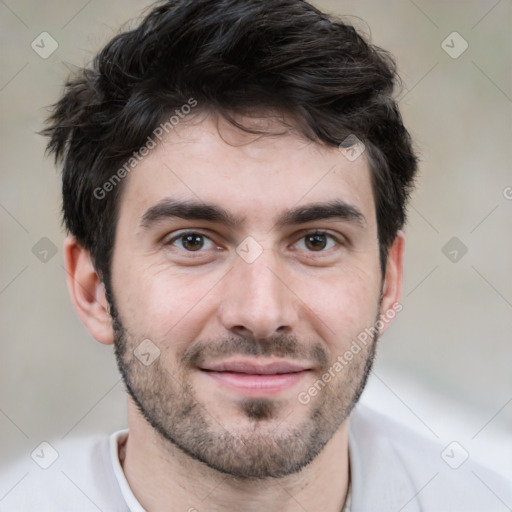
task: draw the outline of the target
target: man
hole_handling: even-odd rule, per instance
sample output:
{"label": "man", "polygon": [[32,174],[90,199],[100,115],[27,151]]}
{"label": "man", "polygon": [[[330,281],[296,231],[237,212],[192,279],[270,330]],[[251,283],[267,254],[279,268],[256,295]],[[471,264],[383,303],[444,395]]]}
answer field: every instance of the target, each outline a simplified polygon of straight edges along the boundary
{"label": "man", "polygon": [[99,442],[81,441],[61,450],[60,472],[50,470],[16,501],[11,510],[252,511],[499,511],[512,506],[506,483],[469,461],[455,472],[440,459],[440,448],[367,409],[354,409],[372,366],[377,340],[400,308],[404,243],[405,208],[418,163],[392,94],[397,77],[391,57],[363,40],[353,28],[298,0],[175,0],[159,3],[134,30],[117,35],[97,56],[93,65],[69,81],[44,133],[50,137],[49,149],[63,164],[63,214],[70,235],[64,246],[69,290],[77,313],[97,341],[112,345],[129,395],[128,429]]}

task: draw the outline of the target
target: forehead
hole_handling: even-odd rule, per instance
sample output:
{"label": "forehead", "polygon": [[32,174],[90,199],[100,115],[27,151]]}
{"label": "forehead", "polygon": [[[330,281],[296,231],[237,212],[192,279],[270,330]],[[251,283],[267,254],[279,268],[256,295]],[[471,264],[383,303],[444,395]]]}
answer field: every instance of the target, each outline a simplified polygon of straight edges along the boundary
{"label": "forehead", "polygon": [[221,118],[206,115],[198,118],[181,122],[142,158],[126,178],[120,206],[120,221],[139,222],[147,209],[168,197],[220,205],[245,223],[267,223],[281,213],[301,205],[323,202],[342,201],[357,208],[370,224],[374,222],[375,213],[369,168],[365,153],[355,160],[349,159],[344,151],[306,140],[293,129],[286,131],[278,120],[268,118],[250,121],[252,127],[265,130],[266,135],[255,135],[240,130]]}

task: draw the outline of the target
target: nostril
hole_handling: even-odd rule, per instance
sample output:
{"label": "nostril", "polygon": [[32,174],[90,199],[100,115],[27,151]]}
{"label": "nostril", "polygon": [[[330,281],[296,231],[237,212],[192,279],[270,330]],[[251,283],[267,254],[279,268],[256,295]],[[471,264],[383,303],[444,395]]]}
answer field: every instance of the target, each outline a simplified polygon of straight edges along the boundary
{"label": "nostril", "polygon": [[248,337],[253,338],[254,336],[250,329],[249,329],[242,325],[237,325],[231,328],[231,329],[234,333],[243,337]]}

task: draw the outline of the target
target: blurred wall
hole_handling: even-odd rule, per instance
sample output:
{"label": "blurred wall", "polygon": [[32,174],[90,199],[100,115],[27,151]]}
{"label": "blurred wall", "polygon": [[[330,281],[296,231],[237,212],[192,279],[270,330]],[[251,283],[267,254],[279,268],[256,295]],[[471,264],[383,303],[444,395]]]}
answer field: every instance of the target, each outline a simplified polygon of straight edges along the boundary
{"label": "blurred wall", "polygon": [[[455,438],[499,470],[512,473],[512,171],[512,106],[511,39],[512,3],[508,1],[326,1],[314,2],[317,6],[342,16],[396,56],[404,84],[401,94],[401,109],[421,155],[421,173],[410,209],[402,311],[379,345],[378,361],[365,398],[421,430],[448,442]],[[126,21],[137,16],[149,2],[84,0],[62,1],[6,0],[0,3],[1,38],[3,46],[0,84],[1,120],[1,153],[0,224],[2,232],[0,276],[1,351],[0,366],[0,449],[6,462],[16,456],[27,456],[41,441],[92,432],[109,432],[125,425],[125,397],[111,349],[94,341],[75,315],[67,295],[62,254],[63,231],[60,225],[60,177],[51,160],[43,158],[45,141],[34,133],[42,127],[46,106],[57,100],[70,67],[87,63]]]}

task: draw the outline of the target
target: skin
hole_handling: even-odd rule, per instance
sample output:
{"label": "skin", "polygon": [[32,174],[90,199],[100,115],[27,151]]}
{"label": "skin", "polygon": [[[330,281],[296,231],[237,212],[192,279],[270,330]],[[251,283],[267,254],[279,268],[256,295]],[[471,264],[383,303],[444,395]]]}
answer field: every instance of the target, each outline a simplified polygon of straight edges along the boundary
{"label": "skin", "polygon": [[[350,476],[348,460],[348,414],[364,382],[365,367],[371,357],[371,345],[354,356],[353,361],[305,405],[296,396],[312,386],[361,333],[400,300],[404,235],[399,231],[389,253],[383,280],[380,266],[376,215],[366,154],[351,162],[340,150],[307,141],[292,129],[277,136],[254,137],[209,114],[182,123],[142,160],[126,179],[120,205],[112,267],[112,289],[119,321],[113,324],[103,285],[87,252],[71,236],[64,242],[69,290],[77,312],[94,337],[103,344],[115,343],[120,367],[139,404],[130,396],[128,402],[129,437],[120,454],[126,477],[137,499],[147,511],[221,510],[226,511],[276,511],[319,510],[339,512],[345,502]],[[225,385],[200,368],[213,362],[243,358],[266,363],[283,359],[308,367],[291,386],[273,393],[254,391],[248,393]],[[231,227],[216,221],[163,218],[144,226],[142,220],[149,208],[169,198],[213,203],[244,220]],[[340,199],[360,212],[364,220],[330,218],[278,227],[273,220],[291,208]],[[157,360],[147,367],[134,357],[134,350],[147,338],[160,351]],[[187,229],[207,236],[198,252],[189,250],[177,236]],[[250,264],[236,252],[250,235],[262,251]],[[282,126],[276,119],[243,119],[244,123],[282,132]],[[321,238],[320,249],[305,236],[318,229],[337,238]],[[194,433],[209,434],[202,453]]]}

